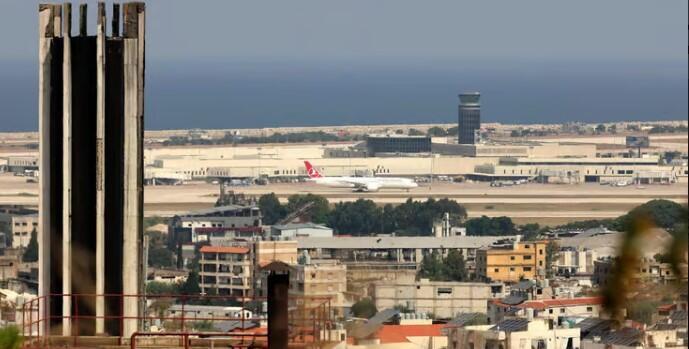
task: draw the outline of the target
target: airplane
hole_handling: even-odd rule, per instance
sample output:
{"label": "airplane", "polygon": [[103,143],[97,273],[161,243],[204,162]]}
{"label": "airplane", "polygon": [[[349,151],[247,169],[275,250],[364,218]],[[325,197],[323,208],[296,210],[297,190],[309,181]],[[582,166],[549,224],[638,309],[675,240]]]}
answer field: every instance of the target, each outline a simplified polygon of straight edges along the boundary
{"label": "airplane", "polygon": [[309,179],[311,181],[317,184],[331,187],[344,188],[352,188],[356,192],[374,192],[380,189],[405,189],[408,191],[412,188],[418,187],[418,185],[413,179],[394,177],[351,177],[347,176],[333,177],[323,177],[320,173],[309,161],[304,161]]}

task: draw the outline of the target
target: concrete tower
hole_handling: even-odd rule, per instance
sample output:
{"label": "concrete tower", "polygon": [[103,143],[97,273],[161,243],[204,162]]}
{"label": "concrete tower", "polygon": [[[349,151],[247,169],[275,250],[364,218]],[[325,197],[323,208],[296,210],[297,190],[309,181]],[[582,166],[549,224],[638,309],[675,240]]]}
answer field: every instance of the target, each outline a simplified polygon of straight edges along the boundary
{"label": "concrete tower", "polygon": [[477,132],[480,128],[481,123],[480,118],[480,93],[476,92],[469,93],[463,93],[459,95],[460,101],[458,115],[458,144],[475,144],[477,141],[476,136]]}
{"label": "concrete tower", "polygon": [[[61,318],[52,318],[40,331],[63,335],[78,334],[83,335],[105,333],[128,336],[138,328],[137,319],[106,319],[102,316],[137,317],[140,313],[138,297],[119,298],[98,296],[72,297],[51,295],[86,294],[93,295],[114,294],[137,295],[142,291],[142,266],[141,254],[143,199],[143,144],[145,7],[143,3],[132,2],[123,4],[122,32],[120,36],[120,4],[113,4],[111,36],[106,35],[105,3],[98,3],[95,35],[87,35],[87,4],[80,5],[78,35],[72,36],[71,24],[72,4],[39,4],[39,91],[40,173],[39,294],[48,298],[40,305],[46,315]],[[80,319],[78,328],[66,316],[77,314],[91,318]]]}

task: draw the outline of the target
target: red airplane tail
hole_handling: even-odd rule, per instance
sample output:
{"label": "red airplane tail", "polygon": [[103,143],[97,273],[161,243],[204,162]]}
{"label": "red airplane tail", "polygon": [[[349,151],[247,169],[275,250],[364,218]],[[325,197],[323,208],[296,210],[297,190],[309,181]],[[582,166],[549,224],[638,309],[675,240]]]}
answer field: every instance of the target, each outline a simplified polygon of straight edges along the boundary
{"label": "red airplane tail", "polygon": [[310,162],[308,161],[304,161],[304,163],[306,167],[307,173],[310,179],[311,178],[321,178],[322,176],[316,168],[312,166]]}

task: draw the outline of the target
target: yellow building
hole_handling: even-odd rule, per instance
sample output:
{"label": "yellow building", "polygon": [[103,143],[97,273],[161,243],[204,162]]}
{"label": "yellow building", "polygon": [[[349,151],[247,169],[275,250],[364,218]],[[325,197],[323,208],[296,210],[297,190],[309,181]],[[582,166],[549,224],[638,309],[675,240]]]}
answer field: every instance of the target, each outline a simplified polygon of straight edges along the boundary
{"label": "yellow building", "polygon": [[546,241],[527,241],[525,242],[516,242],[512,245],[484,248],[477,250],[476,257],[476,271],[479,278],[487,280],[506,282],[516,282],[522,279],[540,279],[545,276],[546,254]]}

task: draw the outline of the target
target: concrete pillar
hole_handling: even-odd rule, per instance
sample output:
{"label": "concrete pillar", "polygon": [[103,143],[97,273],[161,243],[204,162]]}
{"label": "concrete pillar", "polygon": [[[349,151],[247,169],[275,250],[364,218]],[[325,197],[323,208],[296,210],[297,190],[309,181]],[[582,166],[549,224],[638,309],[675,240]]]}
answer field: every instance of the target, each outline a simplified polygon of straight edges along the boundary
{"label": "concrete pillar", "polygon": [[[96,45],[96,67],[97,81],[96,102],[97,106],[96,123],[96,232],[96,294],[102,295],[105,294],[105,203],[104,189],[105,163],[104,143],[105,139],[105,48],[106,43],[105,32],[106,21],[105,14],[105,3],[98,3],[97,18]],[[95,299],[96,306],[95,313],[96,313],[95,330],[96,334],[104,333],[105,298],[102,296]]]}
{"label": "concrete pillar", "polygon": [[[54,242],[51,238],[53,234],[53,229],[58,222],[51,213],[58,208],[50,194],[54,187],[54,181],[61,176],[54,176],[52,171],[62,171],[53,167],[53,153],[58,150],[52,148],[51,135],[55,129],[60,130],[59,125],[53,125],[62,121],[54,120],[52,115],[57,112],[52,102],[53,96],[60,91],[60,87],[54,90],[52,86],[60,82],[53,79],[53,68],[54,56],[58,51],[57,46],[61,45],[56,38],[61,37],[61,5],[41,4],[39,8],[39,70],[38,74],[39,84],[38,102],[40,171],[39,176],[39,231],[38,235],[39,255],[39,296],[43,296],[44,301],[40,305],[42,309],[52,309],[51,299],[47,297],[51,292],[52,279],[51,266],[51,246]],[[48,334],[52,325],[50,321],[44,321],[38,330],[43,335]]]}
{"label": "concrete pillar", "polygon": [[[62,190],[63,210],[62,229],[63,233],[62,260],[63,261],[62,278],[63,283],[62,292],[65,296],[62,302],[63,314],[71,314],[71,297],[66,296],[72,294],[72,262],[71,221],[72,217],[71,208],[71,201],[72,149],[71,145],[72,135],[72,85],[71,42],[71,4],[66,2],[63,6],[64,19],[63,28],[63,72],[62,76],[63,86],[63,140],[62,144],[63,148],[62,152],[63,160],[63,183]],[[62,330],[65,337],[71,335],[71,322],[69,318],[64,318]]]}

